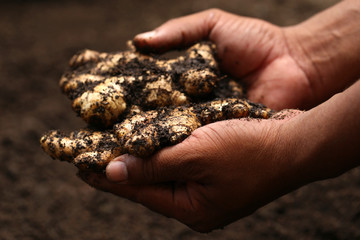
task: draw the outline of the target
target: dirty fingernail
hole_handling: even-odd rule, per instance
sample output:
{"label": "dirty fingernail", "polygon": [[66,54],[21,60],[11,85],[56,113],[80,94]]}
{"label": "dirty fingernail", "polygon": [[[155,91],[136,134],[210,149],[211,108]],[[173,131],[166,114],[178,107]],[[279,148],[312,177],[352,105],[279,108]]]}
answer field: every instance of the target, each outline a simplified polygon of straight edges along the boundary
{"label": "dirty fingernail", "polygon": [[106,168],[106,175],[108,180],[114,182],[120,183],[126,181],[128,178],[128,173],[127,168],[125,163],[121,161],[112,161],[114,162],[110,162]]}

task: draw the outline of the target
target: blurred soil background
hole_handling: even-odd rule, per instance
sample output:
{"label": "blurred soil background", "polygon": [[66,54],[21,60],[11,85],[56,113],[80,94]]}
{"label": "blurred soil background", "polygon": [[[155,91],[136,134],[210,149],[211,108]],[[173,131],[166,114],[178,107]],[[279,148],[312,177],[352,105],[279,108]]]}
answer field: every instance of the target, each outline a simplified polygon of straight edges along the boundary
{"label": "blurred soil background", "polygon": [[92,189],[76,177],[76,169],[70,164],[51,160],[40,148],[39,139],[43,132],[52,129],[72,130],[86,125],[75,115],[67,99],[59,90],[58,81],[71,56],[79,50],[87,48],[103,51],[124,50],[126,41],[138,33],[152,29],[168,19],[215,7],[242,15],[260,18],[282,26],[295,24],[336,3],[336,0],[257,0],[183,0],[179,1],[157,0],[152,1],[138,0],[108,0],[104,1],[66,0],[20,1],[10,0],[0,2],[0,240],[20,240],[80,239],[95,240],[126,239],[293,239],[360,239],[360,168],[356,169],[335,179],[311,184],[281,198],[259,210],[254,214],[210,234],[200,234],[173,220],[154,213],[135,203]]}

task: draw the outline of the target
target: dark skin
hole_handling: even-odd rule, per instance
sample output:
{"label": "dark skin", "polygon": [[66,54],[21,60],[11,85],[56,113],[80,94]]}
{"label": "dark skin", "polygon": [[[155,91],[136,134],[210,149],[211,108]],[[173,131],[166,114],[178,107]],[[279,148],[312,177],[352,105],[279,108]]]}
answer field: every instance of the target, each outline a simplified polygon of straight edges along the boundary
{"label": "dark skin", "polygon": [[[307,75],[298,65],[288,48],[284,29],[278,27],[262,20],[242,17],[219,11],[220,10],[210,10],[178,19],[171,20],[158,28],[152,32],[137,36],[134,40],[138,48],[153,49],[164,51],[181,46],[186,46],[194,42],[204,39],[210,40],[215,43],[217,47],[218,57],[220,61],[222,70],[235,77],[242,78],[248,86],[248,97],[255,102],[263,102],[275,109],[292,108],[301,105],[305,105],[305,99],[313,98],[311,89],[309,89],[309,80]],[[286,68],[291,77],[281,74]],[[295,89],[301,89],[301,94],[294,95]]]}
{"label": "dark skin", "polygon": [[108,165],[105,176],[101,174],[80,174],[86,182],[97,188],[140,203],[157,212],[176,219],[197,231],[206,232],[221,227],[250,214],[262,206],[283,195],[311,182],[334,177],[360,165],[360,122],[357,117],[360,112],[360,83],[359,79],[360,51],[359,38],[360,2],[356,0],[346,0],[304,22],[293,27],[281,28],[260,20],[235,16],[215,9],[169,21],[152,32],[136,36],[134,40],[139,48],[164,50],[186,45],[201,39],[209,39],[218,45],[222,69],[235,76],[244,78],[248,86],[250,99],[265,104],[274,109],[292,108],[309,109],[308,111],[294,111],[282,113],[283,117],[269,120],[231,120],[214,123],[195,130],[191,136],[177,145],[163,149],[148,159],[140,159],[127,155],[119,156]]}

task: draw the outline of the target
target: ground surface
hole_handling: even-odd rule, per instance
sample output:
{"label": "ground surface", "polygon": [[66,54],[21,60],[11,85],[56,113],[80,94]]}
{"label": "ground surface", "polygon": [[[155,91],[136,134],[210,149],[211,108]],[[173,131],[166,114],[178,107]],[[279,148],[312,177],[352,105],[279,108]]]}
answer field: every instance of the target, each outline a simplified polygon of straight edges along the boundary
{"label": "ground surface", "polygon": [[139,205],[90,188],[76,177],[76,170],[72,165],[51,160],[39,147],[39,138],[44,131],[57,128],[70,130],[84,125],[71,110],[69,101],[60,92],[58,85],[59,78],[66,66],[68,59],[78,50],[88,48],[103,51],[112,51],[125,49],[125,40],[132,38],[136,33],[151,29],[168,19],[212,7],[217,7],[239,14],[262,18],[281,25],[293,24],[302,20],[334,3],[334,0],[303,1],[291,0],[263,0],[259,1],[241,0],[196,0],[167,1],[163,0],[147,1],[143,0],[71,1],[18,1],[10,0],[1,2],[0,13],[0,230],[0,239],[47,239],[249,239],[360,239],[360,169],[356,169],[333,180],[311,184],[276,201],[261,209],[256,213],[225,228],[207,235],[195,233],[182,224],[151,212]]}

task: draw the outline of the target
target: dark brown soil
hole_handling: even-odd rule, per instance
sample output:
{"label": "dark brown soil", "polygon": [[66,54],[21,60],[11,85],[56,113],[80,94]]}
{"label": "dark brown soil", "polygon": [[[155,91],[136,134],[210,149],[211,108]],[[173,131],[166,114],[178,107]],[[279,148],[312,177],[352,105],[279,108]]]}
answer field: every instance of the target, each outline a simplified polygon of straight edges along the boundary
{"label": "dark brown soil", "polygon": [[206,235],[196,233],[176,221],[156,214],[135,203],[92,189],[76,177],[76,168],[70,164],[51,160],[40,148],[39,141],[41,134],[50,129],[71,130],[85,126],[71,109],[70,102],[59,90],[58,82],[71,56],[79,50],[86,48],[102,51],[113,51],[124,50],[126,41],[139,32],[150,30],[168,19],[212,7],[217,7],[239,14],[261,18],[282,25],[294,24],[337,1],[333,0],[302,0],[270,0],[252,1],[248,0],[174,1],[159,0],[149,1],[141,0],[73,1],[65,0],[21,1],[10,0],[1,2],[0,13],[0,190],[0,239],[45,239],[181,239],[360,239],[360,168],[356,169],[335,179],[312,184],[285,196],[261,209],[254,214],[225,228]]}

